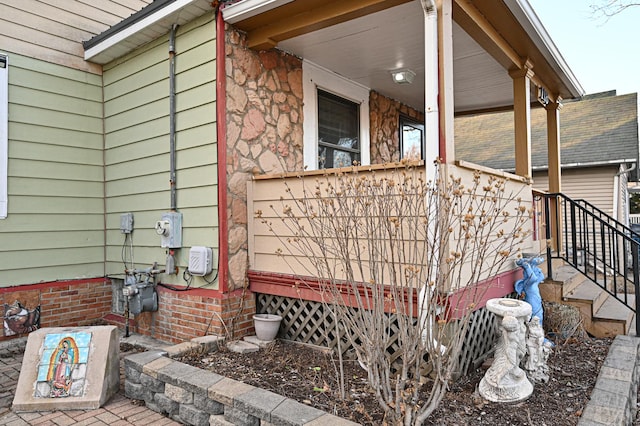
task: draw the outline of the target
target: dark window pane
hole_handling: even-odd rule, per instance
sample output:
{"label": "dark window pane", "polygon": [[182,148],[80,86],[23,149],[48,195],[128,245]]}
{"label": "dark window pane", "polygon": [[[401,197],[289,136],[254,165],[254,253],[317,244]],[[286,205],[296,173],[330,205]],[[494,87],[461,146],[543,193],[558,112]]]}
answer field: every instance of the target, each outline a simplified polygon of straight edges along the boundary
{"label": "dark window pane", "polygon": [[360,161],[359,124],[359,105],[353,102],[324,91],[318,89],[318,152],[319,158],[318,165],[320,169],[324,168],[345,167],[352,165],[354,161]]}

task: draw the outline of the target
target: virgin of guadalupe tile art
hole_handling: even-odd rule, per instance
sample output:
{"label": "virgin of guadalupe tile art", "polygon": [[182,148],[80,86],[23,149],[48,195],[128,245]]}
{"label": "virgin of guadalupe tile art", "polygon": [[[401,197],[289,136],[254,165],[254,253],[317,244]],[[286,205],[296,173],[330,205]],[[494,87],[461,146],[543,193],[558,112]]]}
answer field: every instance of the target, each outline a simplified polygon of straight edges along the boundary
{"label": "virgin of guadalupe tile art", "polygon": [[85,332],[77,332],[73,333],[58,333],[48,334],[44,337],[42,354],[38,367],[37,380],[34,397],[41,398],[62,398],[71,396],[78,397],[83,397],[85,392],[87,363],[91,338],[91,333]]}
{"label": "virgin of guadalupe tile art", "polygon": [[40,328],[40,306],[37,306],[34,310],[29,310],[18,301],[17,300],[12,304],[4,303],[4,336],[9,336],[29,333]]}

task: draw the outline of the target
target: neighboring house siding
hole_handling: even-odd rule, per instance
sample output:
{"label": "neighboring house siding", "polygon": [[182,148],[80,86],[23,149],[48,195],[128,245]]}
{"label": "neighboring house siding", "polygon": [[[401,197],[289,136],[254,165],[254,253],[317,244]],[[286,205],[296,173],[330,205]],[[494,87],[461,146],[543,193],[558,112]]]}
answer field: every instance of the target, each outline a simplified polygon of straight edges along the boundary
{"label": "neighboring house siding", "polygon": [[103,157],[101,77],[96,75],[16,54],[9,54],[9,104],[8,217],[0,221],[0,286],[6,286],[84,277],[95,277],[104,275],[103,190]]}
{"label": "neighboring house siding", "polygon": [[[615,174],[618,172],[617,165],[610,167],[598,167],[574,169],[566,169],[562,171],[562,193],[573,199],[583,199],[587,201],[610,215],[613,213],[614,200],[614,186]],[[534,188],[540,190],[548,191],[548,177],[546,172],[534,172]]]}
{"label": "neighboring house siding", "polygon": [[101,70],[101,66],[83,61],[84,51],[81,43],[109,28],[149,4],[153,0],[103,0],[92,2],[76,0],[3,0],[0,4],[0,49],[99,74]]}
{"label": "neighboring house siding", "polygon": [[[121,212],[132,212],[134,216],[134,261],[138,268],[148,267],[155,262],[164,265],[166,252],[153,226],[171,206],[169,175],[170,166],[169,111],[169,34],[104,67],[105,127],[107,270],[108,275],[123,274],[122,253],[124,236],[119,229]],[[176,262],[180,269],[178,276],[163,275],[162,281],[183,285],[182,272],[187,266],[190,246],[206,246],[215,248],[214,259],[218,253],[217,191],[217,173],[215,25],[214,14],[208,14],[183,27],[178,28],[176,39],[176,88],[177,210],[183,214],[182,250],[176,250]]]}

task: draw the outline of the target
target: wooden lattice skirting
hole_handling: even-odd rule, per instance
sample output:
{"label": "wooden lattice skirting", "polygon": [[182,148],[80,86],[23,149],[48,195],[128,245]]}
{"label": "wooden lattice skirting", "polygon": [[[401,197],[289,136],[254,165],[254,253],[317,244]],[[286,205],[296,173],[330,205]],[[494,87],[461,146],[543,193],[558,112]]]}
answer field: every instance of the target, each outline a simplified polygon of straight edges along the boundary
{"label": "wooden lattice skirting", "polygon": [[[319,302],[310,301],[287,297],[257,293],[256,308],[257,313],[267,313],[279,315],[283,318],[279,336],[281,338],[330,348],[335,350],[339,339],[341,339],[343,352],[347,355],[351,352],[343,336],[335,336],[335,319],[329,311]],[[495,316],[483,307],[475,311],[470,318],[470,326],[464,343],[460,361],[460,374],[464,375],[476,368],[483,362],[493,349],[496,337],[496,325]],[[395,360],[400,355],[398,345],[394,342],[387,350]]]}

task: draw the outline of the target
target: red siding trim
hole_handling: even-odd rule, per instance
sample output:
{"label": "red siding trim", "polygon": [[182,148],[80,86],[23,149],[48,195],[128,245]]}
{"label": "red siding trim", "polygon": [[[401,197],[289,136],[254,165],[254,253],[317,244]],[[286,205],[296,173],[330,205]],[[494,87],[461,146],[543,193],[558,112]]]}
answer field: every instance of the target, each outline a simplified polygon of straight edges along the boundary
{"label": "red siding trim", "polygon": [[99,278],[81,279],[60,280],[58,281],[44,282],[33,284],[23,284],[15,286],[7,287],[0,288],[0,294],[13,292],[20,291],[39,290],[75,285],[94,283],[100,283],[110,281],[109,279],[104,277]]}
{"label": "red siding trim", "polygon": [[[493,298],[505,297],[513,292],[515,281],[522,278],[522,270],[518,268],[510,270],[497,275],[492,278],[479,283],[474,286],[455,292],[448,297],[448,303],[451,308],[448,314],[448,318],[455,319],[459,319],[464,315],[465,307],[471,300],[476,299],[472,307],[472,312],[485,306],[487,301]],[[476,295],[480,295],[479,300]]]}
{"label": "red siding trim", "polygon": [[[294,275],[248,270],[249,287],[253,293],[269,294],[319,302],[323,302],[321,286],[317,279],[312,277],[298,277]],[[474,311],[485,306],[487,301],[492,298],[504,297],[514,291],[513,287],[516,280],[522,278],[522,271],[518,268],[498,274],[494,277],[469,288],[453,293],[446,297],[449,308],[446,317],[450,319],[458,319],[462,317],[465,311],[464,307],[469,299],[477,299],[478,294],[481,298],[470,308]],[[344,286],[344,301],[350,306],[356,306],[354,297],[347,294],[348,286]],[[415,293],[413,303],[415,308],[417,304],[418,295]],[[390,311],[391,306],[385,308],[386,313]]]}
{"label": "red siding trim", "polygon": [[[160,285],[157,286],[157,291],[162,293],[166,292],[170,293],[185,294],[191,296],[224,300],[236,297],[243,292],[243,289],[239,289],[228,292],[224,292],[220,290],[214,289],[206,289],[194,288],[187,290],[173,290]],[[177,285],[173,285],[171,286],[177,289],[185,289],[188,287]]]}

